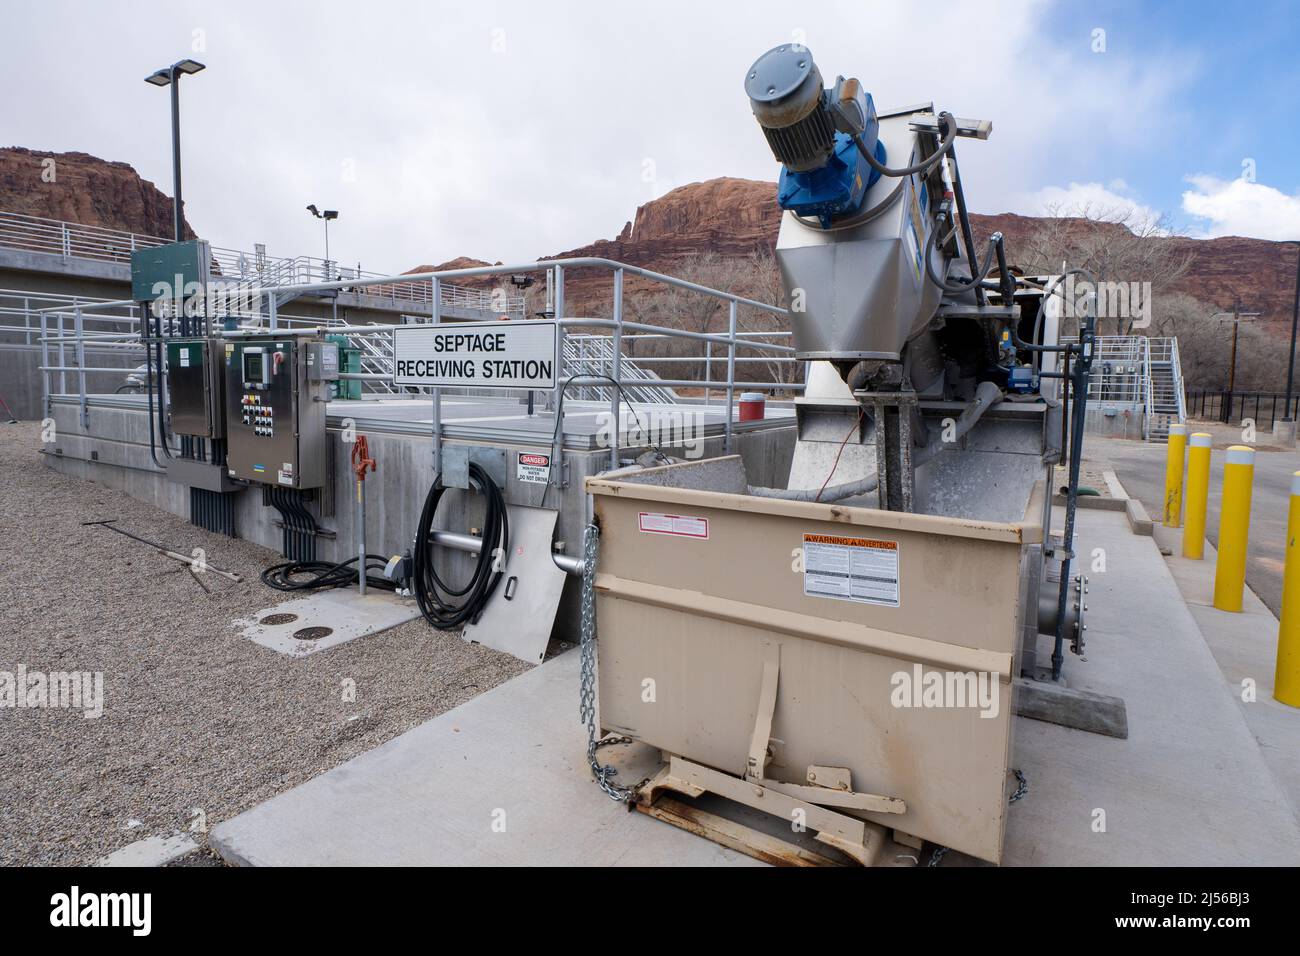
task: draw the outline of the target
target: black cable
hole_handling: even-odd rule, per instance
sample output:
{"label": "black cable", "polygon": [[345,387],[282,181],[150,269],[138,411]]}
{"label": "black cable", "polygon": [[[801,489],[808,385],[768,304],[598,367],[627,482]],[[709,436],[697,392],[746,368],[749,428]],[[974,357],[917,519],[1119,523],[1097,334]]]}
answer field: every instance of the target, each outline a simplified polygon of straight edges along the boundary
{"label": "black cable", "polygon": [[[931,231],[924,245],[923,258],[927,278],[942,291],[953,294],[965,292],[977,287],[982,287],[992,272],[998,248],[1002,242],[1002,233],[995,233],[989,239],[987,252],[983,262],[976,271],[978,278],[973,275],[970,280],[960,279],[955,282],[948,282],[934,272],[931,254],[936,245],[939,229],[937,224]],[[942,245],[946,243],[958,227],[954,225],[953,229],[944,237]],[[975,263],[968,263],[974,270]]]}
{"label": "black cable", "polygon": [[883,165],[866,146],[859,134],[853,134],[852,139],[859,152],[871,167],[884,176],[897,178],[919,173],[926,173],[934,166],[952,149],[958,126],[953,116],[948,111],[941,111],[937,117],[937,125],[943,132],[943,137],[935,153],[923,161],[908,167],[892,168]]}
{"label": "black cable", "polygon": [[[343,587],[357,583],[358,575],[356,567],[359,558],[355,556],[336,564],[322,561],[288,561],[268,567],[261,574],[261,580],[267,586],[280,591],[305,591]],[[367,587],[391,591],[396,589],[397,583],[381,575],[387,564],[387,557],[368,553],[366,565]],[[371,575],[372,570],[380,571],[380,576]],[[303,575],[309,575],[305,580],[298,580]]]}
{"label": "black cable", "polygon": [[[639,414],[626,396],[623,386],[610,376],[598,373],[575,373],[560,384],[555,421],[552,437],[552,449],[559,441],[567,390],[577,378],[598,379],[607,382],[616,389],[620,399],[629,411],[630,415],[644,435],[659,460],[669,462],[668,458],[657,443],[651,441],[649,433],[643,424]],[[551,477],[556,464],[554,454],[548,467],[547,481],[543,488],[537,507],[543,506],[551,484]],[[611,424],[617,433],[620,429],[621,423],[616,421]]]}
{"label": "black cable", "polygon": [[451,631],[476,620],[494,593],[502,577],[510,547],[507,509],[502,490],[478,463],[470,461],[469,466],[470,483],[486,501],[482,541],[473,573],[463,587],[456,587],[442,580],[434,566],[433,521],[445,489],[441,475],[437,475],[427,494],[417,528],[412,567],[413,588],[421,613],[433,627]]}

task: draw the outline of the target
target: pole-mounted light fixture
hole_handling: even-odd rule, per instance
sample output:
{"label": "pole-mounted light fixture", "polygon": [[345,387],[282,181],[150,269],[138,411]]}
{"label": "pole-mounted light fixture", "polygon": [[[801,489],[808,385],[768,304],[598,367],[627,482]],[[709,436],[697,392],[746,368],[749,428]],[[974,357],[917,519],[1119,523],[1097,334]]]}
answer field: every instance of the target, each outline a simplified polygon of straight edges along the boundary
{"label": "pole-mounted light fixture", "polygon": [[184,75],[192,75],[205,69],[205,65],[189,58],[178,61],[167,68],[160,69],[144,78],[146,82],[158,87],[171,87],[172,143],[173,165],[174,221],[174,236],[176,241],[182,241],[182,196],[179,127],[179,76]]}

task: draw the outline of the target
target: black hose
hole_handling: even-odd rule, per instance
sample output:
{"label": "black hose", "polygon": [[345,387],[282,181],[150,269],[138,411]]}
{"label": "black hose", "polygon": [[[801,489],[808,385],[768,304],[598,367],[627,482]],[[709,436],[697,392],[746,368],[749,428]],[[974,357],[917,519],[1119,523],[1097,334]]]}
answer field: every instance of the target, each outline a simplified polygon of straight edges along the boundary
{"label": "black hose", "polygon": [[[926,240],[923,251],[923,258],[927,278],[943,292],[955,294],[965,292],[973,288],[982,287],[992,271],[997,253],[1002,241],[1002,233],[995,233],[989,238],[988,249],[983,262],[970,280],[962,279],[953,282],[949,282],[935,272],[932,261],[932,253],[936,245],[939,229],[937,224],[931,231]],[[974,269],[976,263],[972,262],[968,264]],[[942,241],[946,244],[948,236]]]}
{"label": "black hose", "polygon": [[895,178],[926,172],[939,162],[952,148],[956,136],[958,125],[954,117],[946,111],[941,111],[937,117],[938,126],[943,132],[943,137],[935,153],[926,159],[911,166],[900,168],[891,168],[884,165],[876,158],[873,152],[867,148],[860,135],[853,135],[853,142],[863,157],[872,168],[884,176]]}
{"label": "black hose", "polygon": [[[267,586],[280,591],[303,591],[344,587],[358,582],[358,575],[356,567],[359,558],[355,556],[336,564],[320,561],[289,561],[266,568],[261,574],[261,580]],[[367,554],[367,587],[391,591],[396,589],[396,583],[381,575],[387,564],[387,559],[381,555]],[[371,570],[379,570],[380,576],[371,575]],[[310,575],[304,580],[297,580],[301,575]]]}
{"label": "black hose", "polygon": [[432,626],[445,630],[454,630],[477,619],[499,584],[510,549],[507,507],[501,489],[479,464],[469,462],[470,484],[486,499],[482,541],[473,574],[463,587],[454,587],[441,579],[434,566],[433,521],[443,494],[447,490],[439,474],[429,489],[418,524],[413,557],[412,578],[415,595],[422,614]]}

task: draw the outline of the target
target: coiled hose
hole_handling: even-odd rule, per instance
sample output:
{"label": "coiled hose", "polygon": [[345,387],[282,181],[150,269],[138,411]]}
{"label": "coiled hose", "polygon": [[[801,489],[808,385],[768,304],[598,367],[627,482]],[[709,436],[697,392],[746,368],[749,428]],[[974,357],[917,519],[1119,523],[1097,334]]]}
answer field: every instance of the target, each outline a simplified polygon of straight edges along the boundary
{"label": "coiled hose", "polygon": [[486,606],[500,582],[510,548],[507,507],[501,489],[480,465],[471,461],[468,469],[471,485],[486,500],[482,540],[473,574],[463,587],[454,587],[441,579],[434,566],[433,522],[442,496],[446,490],[440,474],[436,477],[427,494],[417,528],[413,557],[412,582],[418,605],[425,619],[436,628],[451,631],[475,620]]}
{"label": "coiled hose", "polygon": [[[355,556],[336,564],[320,561],[293,561],[272,565],[261,572],[261,580],[267,586],[280,591],[302,591],[342,587],[357,583],[358,577],[356,566],[359,558]],[[368,587],[392,591],[396,588],[396,583],[382,575],[388,560],[380,555],[368,554],[366,564]],[[305,581],[297,579],[302,575],[310,575]],[[370,571],[379,571],[379,576],[372,575]]]}

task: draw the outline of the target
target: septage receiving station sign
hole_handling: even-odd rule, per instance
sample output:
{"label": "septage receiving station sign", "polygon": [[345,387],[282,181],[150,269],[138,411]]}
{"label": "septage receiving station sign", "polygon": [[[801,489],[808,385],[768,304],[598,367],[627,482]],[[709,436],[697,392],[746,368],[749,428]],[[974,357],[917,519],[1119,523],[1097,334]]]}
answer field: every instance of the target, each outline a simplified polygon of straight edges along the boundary
{"label": "septage receiving station sign", "polygon": [[526,320],[517,322],[498,321],[399,326],[394,329],[394,385],[506,388],[517,389],[550,389],[555,387],[557,372],[557,323]]}

